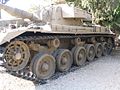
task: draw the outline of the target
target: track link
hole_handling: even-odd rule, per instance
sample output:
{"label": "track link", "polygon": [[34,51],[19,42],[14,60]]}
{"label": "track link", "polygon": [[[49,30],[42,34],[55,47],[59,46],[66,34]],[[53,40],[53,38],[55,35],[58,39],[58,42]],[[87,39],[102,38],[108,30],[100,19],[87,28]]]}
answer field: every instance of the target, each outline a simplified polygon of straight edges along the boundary
{"label": "track link", "polygon": [[[9,74],[17,77],[20,78],[31,81],[35,84],[43,85],[49,83],[51,81],[58,79],[58,78],[66,75],[79,69],[84,67],[85,66],[91,64],[89,63],[94,62],[98,59],[96,57],[93,61],[89,62],[87,61],[84,65],[77,67],[79,66],[72,66],[68,71],[64,72],[56,72],[51,78],[44,80],[39,80],[33,73],[28,71],[24,69],[21,71],[13,72],[15,71],[10,71],[5,69],[5,71],[3,72],[9,73]],[[5,67],[4,64],[3,67]]]}

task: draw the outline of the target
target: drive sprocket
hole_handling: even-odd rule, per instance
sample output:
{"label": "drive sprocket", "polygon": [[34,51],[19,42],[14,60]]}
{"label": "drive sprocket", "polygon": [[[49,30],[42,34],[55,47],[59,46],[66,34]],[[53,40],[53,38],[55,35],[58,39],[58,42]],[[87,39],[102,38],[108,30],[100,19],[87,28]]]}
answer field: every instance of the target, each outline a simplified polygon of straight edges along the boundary
{"label": "drive sprocket", "polygon": [[9,70],[13,71],[17,71],[22,69],[26,66],[29,61],[30,55],[29,47],[27,46],[28,45],[21,41],[14,41],[9,44],[8,45],[5,50],[4,55],[3,53],[4,64],[5,62],[5,67]]}

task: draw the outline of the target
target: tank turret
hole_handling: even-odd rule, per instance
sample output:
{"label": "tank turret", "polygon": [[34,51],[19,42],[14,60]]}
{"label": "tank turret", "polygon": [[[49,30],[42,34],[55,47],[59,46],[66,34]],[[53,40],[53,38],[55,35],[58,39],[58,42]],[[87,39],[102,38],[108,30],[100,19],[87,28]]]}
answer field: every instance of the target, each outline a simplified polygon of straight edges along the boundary
{"label": "tank turret", "polygon": [[38,18],[31,13],[27,12],[26,11],[15,8],[11,7],[6,5],[0,4],[0,9],[3,9],[4,10],[13,16],[18,17],[16,18],[21,18],[25,19],[26,18],[31,20],[32,21],[38,21]]}
{"label": "tank turret", "polygon": [[70,6],[66,4],[62,4],[52,5],[48,7],[44,7],[44,8],[37,12],[38,16],[37,18],[34,14],[33,14],[26,11],[11,7],[6,5],[0,4],[0,9],[3,9],[4,10],[13,16],[18,17],[16,18],[21,18],[25,19],[26,18],[32,20],[30,21],[35,21],[50,22],[52,24],[59,24],[68,25],[72,25],[74,22],[74,25],[84,24],[81,22],[84,20],[89,20],[90,22],[91,18],[91,15],[89,14],[85,11],[80,9],[73,6]]}
{"label": "tank turret", "polygon": [[91,20],[91,15],[86,11],[73,6],[72,5],[70,6],[67,4],[56,4],[58,5],[54,5],[47,7],[43,8],[40,12],[38,12],[39,14],[37,15],[41,18],[39,19],[45,22],[49,22],[52,24],[69,25],[76,25],[74,26],[82,25],[83,23],[83,21],[91,21],[92,19]]}

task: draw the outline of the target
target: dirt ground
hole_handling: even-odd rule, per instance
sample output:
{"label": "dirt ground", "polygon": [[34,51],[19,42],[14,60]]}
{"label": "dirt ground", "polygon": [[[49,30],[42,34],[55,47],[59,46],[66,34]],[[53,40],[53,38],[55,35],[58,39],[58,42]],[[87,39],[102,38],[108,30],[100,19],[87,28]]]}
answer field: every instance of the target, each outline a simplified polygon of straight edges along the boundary
{"label": "dirt ground", "polygon": [[101,57],[95,61],[73,72],[70,72],[69,74],[62,76],[55,80],[50,81],[46,84],[42,85],[35,85],[33,82],[26,80],[10,75],[7,73],[3,72],[4,70],[4,68],[0,67],[0,90],[120,90],[120,51],[115,51],[109,56]]}

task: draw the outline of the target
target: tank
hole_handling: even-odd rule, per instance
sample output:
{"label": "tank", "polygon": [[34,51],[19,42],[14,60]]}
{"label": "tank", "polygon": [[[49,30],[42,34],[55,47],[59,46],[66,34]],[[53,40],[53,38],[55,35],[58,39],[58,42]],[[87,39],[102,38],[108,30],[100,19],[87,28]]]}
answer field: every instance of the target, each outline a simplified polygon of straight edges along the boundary
{"label": "tank", "polygon": [[0,3],[0,8],[6,11],[12,15],[22,19],[22,20],[27,19],[32,20],[26,25],[19,25],[18,27],[17,23],[13,24],[8,25],[10,26],[0,30],[0,46],[2,54],[2,59],[4,63],[5,68],[10,71],[13,72],[18,72],[27,71],[24,73],[31,72],[38,79],[40,80],[47,79],[54,75],[57,72],[65,72],[69,70],[73,65],[78,66],[85,65],[83,64],[87,61],[93,61],[95,57],[96,58],[110,54],[114,46],[114,34],[110,30],[105,27],[98,25],[93,25],[91,22],[91,16],[88,12],[70,5],[72,6],[70,6],[66,4],[61,4],[51,5],[47,7],[45,7],[40,11],[37,12],[37,16],[34,16],[34,14],[29,13],[25,11],[14,8],[1,4]]}

